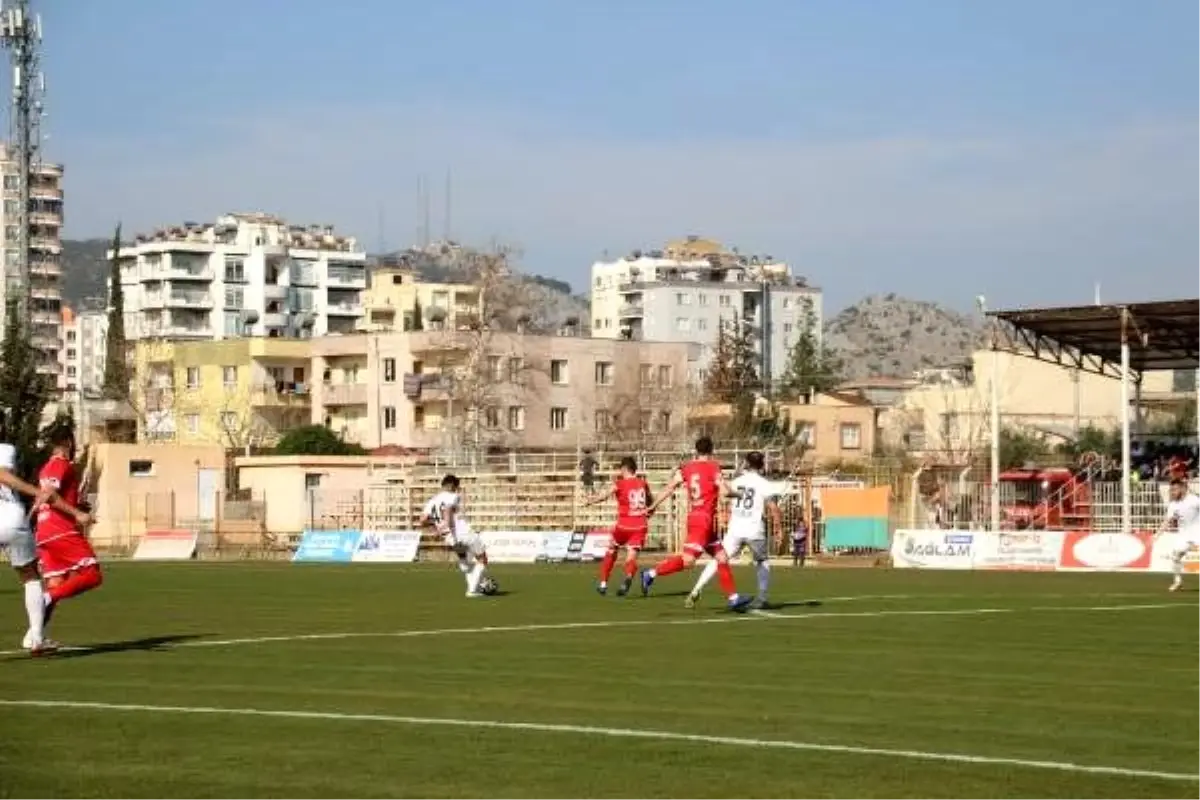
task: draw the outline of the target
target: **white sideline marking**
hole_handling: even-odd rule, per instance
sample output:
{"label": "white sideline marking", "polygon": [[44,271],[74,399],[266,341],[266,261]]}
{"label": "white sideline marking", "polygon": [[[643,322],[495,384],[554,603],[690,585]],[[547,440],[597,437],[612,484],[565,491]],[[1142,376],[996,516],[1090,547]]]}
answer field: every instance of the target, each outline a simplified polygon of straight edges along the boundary
{"label": "white sideline marking", "polygon": [[659,731],[564,724],[424,717],[397,715],[207,707],[191,707],[73,701],[33,700],[0,700],[0,706],[193,715],[221,715],[348,722],[365,722],[423,726],[435,726],[561,733],[618,738],[647,739],[744,747],[824,752],[967,764],[1010,766],[1055,771],[1191,782],[1200,780],[1198,775],[1131,768],[1000,757],[781,740],[768,740]]}
{"label": "white sideline marking", "polygon": [[[1178,607],[1195,608],[1190,604],[1179,602],[1141,604],[1089,606],[1030,606],[1019,608],[979,608],[923,610],[872,610],[856,612],[821,612],[806,614],[787,614],[774,611],[701,618],[618,620],[551,623],[377,632],[343,632],[283,635],[193,641],[160,644],[159,649],[218,647],[293,642],[338,640],[368,638],[409,638],[488,634],[631,627],[704,625],[743,622],[748,619],[793,621],[914,616],[961,616],[1011,614],[1034,611],[1071,612],[1107,612],[1157,609]],[[91,650],[88,646],[61,647],[61,652],[74,652]],[[23,654],[24,650],[0,651],[0,657]]]}

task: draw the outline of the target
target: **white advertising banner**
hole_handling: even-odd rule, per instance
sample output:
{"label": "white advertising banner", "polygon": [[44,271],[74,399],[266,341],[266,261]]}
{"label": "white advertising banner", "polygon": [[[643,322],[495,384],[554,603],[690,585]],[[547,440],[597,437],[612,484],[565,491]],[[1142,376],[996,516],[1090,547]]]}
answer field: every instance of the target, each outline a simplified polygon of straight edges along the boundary
{"label": "white advertising banner", "polygon": [[407,563],[416,561],[420,543],[421,534],[417,531],[373,530],[365,530],[361,534],[351,560],[356,563]]}
{"label": "white advertising banner", "polygon": [[523,532],[489,531],[479,533],[487,552],[489,561],[496,563],[534,563],[543,555],[544,541],[544,532]]}
{"label": "white advertising banner", "polygon": [[581,560],[589,561],[602,560],[609,546],[611,539],[611,533],[607,530],[593,531],[586,534],[580,554]]}
{"label": "white advertising banner", "polygon": [[891,552],[894,567],[921,569],[973,569],[978,533],[966,531],[926,530],[899,530],[894,534]]}
{"label": "white advertising banner", "polygon": [[974,554],[974,569],[1034,571],[1053,571],[1057,569],[1062,551],[1064,535],[1062,531],[1025,530],[1021,531],[978,532]]}
{"label": "white advertising banner", "polygon": [[196,533],[187,531],[147,531],[140,541],[132,557],[133,560],[188,560],[194,557],[198,538]]}

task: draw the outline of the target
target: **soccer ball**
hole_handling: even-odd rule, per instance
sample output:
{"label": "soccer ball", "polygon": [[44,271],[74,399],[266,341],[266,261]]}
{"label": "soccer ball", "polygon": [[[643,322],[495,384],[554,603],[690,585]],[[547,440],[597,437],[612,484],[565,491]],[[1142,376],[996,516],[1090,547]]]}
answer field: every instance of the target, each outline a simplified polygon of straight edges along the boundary
{"label": "soccer ball", "polygon": [[496,595],[499,590],[498,582],[490,576],[486,576],[479,582],[478,590],[481,594],[489,596]]}

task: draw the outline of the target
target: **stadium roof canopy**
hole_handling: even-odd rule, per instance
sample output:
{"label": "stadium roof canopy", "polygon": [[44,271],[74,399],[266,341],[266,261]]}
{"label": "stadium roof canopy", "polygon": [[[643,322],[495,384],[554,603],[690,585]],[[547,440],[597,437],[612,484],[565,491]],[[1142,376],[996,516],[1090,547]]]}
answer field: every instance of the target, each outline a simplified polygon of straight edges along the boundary
{"label": "stadium roof canopy", "polygon": [[1146,372],[1197,368],[1200,364],[1200,299],[987,312],[995,321],[993,348],[1115,378],[1121,378],[1121,347],[1124,340],[1129,344],[1129,365],[1136,378]]}

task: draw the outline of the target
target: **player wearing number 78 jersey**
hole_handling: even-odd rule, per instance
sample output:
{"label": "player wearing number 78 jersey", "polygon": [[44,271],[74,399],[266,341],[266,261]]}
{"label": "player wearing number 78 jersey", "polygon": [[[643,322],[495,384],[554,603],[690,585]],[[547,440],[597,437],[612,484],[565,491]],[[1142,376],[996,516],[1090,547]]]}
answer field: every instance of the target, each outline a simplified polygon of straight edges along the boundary
{"label": "player wearing number 78 jersey", "polygon": [[637,558],[639,550],[644,547],[648,533],[649,505],[653,499],[648,485],[644,479],[637,476],[637,464],[634,458],[626,457],[621,460],[617,478],[610,490],[587,501],[586,506],[594,505],[615,496],[618,508],[618,518],[612,532],[609,545],[602,562],[597,590],[602,595],[606,594],[608,581],[616,561],[618,549],[623,546],[626,550],[624,577],[617,595],[624,596],[628,593],[637,570]]}

